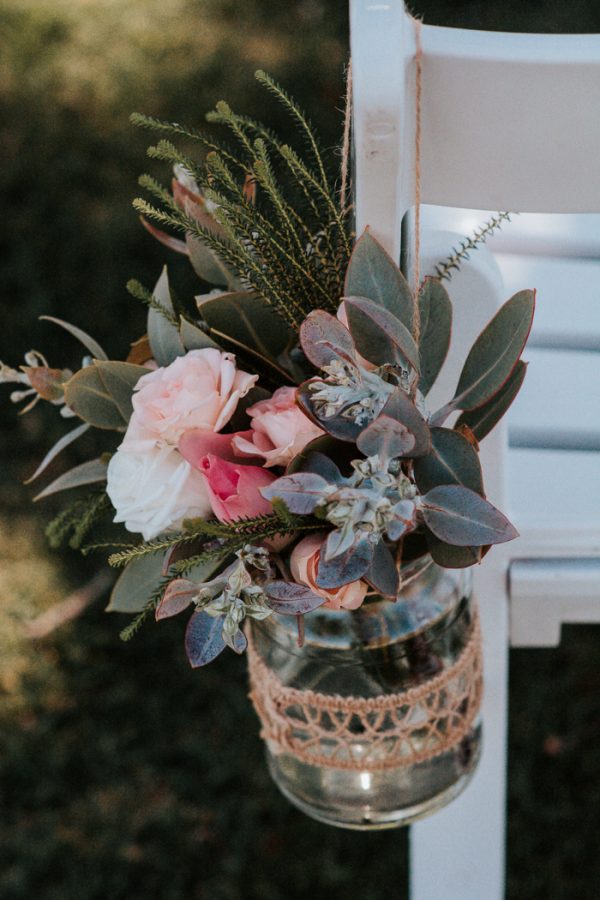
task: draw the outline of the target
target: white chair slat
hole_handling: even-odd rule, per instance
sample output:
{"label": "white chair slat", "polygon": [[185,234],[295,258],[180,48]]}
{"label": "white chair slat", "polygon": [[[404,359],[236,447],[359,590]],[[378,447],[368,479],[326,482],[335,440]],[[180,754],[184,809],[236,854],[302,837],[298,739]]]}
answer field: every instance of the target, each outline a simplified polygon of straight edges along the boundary
{"label": "white chair slat", "polygon": [[[562,556],[576,551],[578,555],[595,551],[600,555],[600,454],[582,451],[566,451],[511,448],[508,453],[508,513],[523,536],[515,546],[515,554],[519,556],[531,554],[531,547],[523,547],[535,535],[537,544],[548,543],[544,555],[555,553]],[[579,540],[579,550],[575,547]],[[540,553],[545,549],[539,546]]]}
{"label": "white chair slat", "polygon": [[494,255],[503,275],[507,297],[527,285],[535,286],[537,293],[537,307],[529,347],[550,347],[600,351],[600,261],[574,257],[558,257],[532,256],[513,253],[503,253]]}
{"label": "white chair slat", "polygon": [[600,353],[591,352],[528,348],[523,357],[529,364],[525,382],[508,415],[509,441],[512,446],[546,448],[600,450]]}

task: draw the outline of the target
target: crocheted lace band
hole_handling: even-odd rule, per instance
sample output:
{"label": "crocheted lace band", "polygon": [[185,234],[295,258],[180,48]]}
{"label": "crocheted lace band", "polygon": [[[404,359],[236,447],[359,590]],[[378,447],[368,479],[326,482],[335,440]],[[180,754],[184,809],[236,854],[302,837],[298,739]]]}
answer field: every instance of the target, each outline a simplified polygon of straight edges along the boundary
{"label": "crocheted lace band", "polygon": [[366,698],[325,694],[285,686],[261,658],[248,635],[248,660],[252,702],[261,721],[261,735],[273,753],[289,753],[303,762],[323,767],[359,770],[366,768],[374,771],[408,766],[434,758],[459,744],[471,729],[480,706],[482,691],[482,659],[479,620],[475,614],[470,636],[461,654],[452,666],[424,683],[401,692]]}

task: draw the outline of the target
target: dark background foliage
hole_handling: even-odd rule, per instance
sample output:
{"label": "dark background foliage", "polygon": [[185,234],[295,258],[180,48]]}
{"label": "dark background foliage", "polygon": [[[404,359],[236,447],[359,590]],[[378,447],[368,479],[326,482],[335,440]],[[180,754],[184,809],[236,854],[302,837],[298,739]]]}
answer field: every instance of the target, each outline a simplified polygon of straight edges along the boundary
{"label": "dark background foliage", "polygon": [[[127,898],[237,900],[350,896],[368,900],[402,896],[406,881],[405,833],[363,835],[329,830],[295,813],[271,786],[263,764],[256,722],[247,700],[243,662],[226,657],[204,672],[192,673],[185,662],[178,623],[148,626],[126,646],[118,640],[119,620],[104,614],[99,600],[78,619],[37,643],[24,637],[24,624],[94,575],[100,560],[47,552],[40,534],[54,504],[30,509],[31,489],[21,486],[52,437],[64,430],[53,410],[39,408],[21,420],[6,401],[0,412],[0,897],[87,900]],[[144,159],[149,136],[128,126],[132,110],[194,124],[220,99],[279,128],[285,127],[279,111],[255,84],[251,74],[259,65],[274,74],[304,104],[333,154],[339,141],[343,66],[348,52],[346,3],[320,0],[126,0],[0,0],[0,187],[4,205],[0,225],[3,327],[0,331],[0,359],[14,365],[31,346],[46,352],[51,365],[76,364],[79,352],[71,339],[35,318],[43,312],[68,319],[92,332],[114,357],[125,354],[128,340],[143,330],[143,313],[123,288],[130,276],[151,285],[166,260],[182,293],[194,289],[184,265],[142,231],[130,206],[140,171],[166,176],[164,169]],[[598,629],[568,628],[560,649],[512,652],[509,833],[509,898],[516,900],[571,900],[595,896],[600,873],[597,850],[600,771],[598,752]],[[519,2],[422,0],[412,6],[429,24],[525,31],[600,31],[600,8],[595,0]],[[70,454],[72,463],[90,454],[84,442]]]}

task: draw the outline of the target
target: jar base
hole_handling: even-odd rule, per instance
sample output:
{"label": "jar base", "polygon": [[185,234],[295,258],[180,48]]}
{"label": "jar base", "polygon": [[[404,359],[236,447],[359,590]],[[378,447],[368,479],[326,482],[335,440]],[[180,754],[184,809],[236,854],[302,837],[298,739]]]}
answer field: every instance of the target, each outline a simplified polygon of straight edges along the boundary
{"label": "jar base", "polygon": [[[458,796],[468,784],[476,768],[480,754],[480,726],[472,736],[468,758],[463,760],[458,773],[455,768],[452,779],[446,779],[443,787],[419,800],[413,791],[403,791],[402,786],[413,774],[418,781],[418,767],[393,769],[378,773],[360,773],[334,769],[326,770],[294,762],[295,776],[299,774],[296,768],[314,769],[313,775],[332,782],[329,791],[296,792],[292,787],[303,782],[286,776],[284,759],[266,752],[270,774],[281,793],[304,814],[322,823],[347,830],[366,831],[386,830],[406,826],[443,808]],[[350,779],[364,789],[364,800],[354,790],[347,793]],[[437,763],[450,763],[450,759],[443,760],[438,758]]]}

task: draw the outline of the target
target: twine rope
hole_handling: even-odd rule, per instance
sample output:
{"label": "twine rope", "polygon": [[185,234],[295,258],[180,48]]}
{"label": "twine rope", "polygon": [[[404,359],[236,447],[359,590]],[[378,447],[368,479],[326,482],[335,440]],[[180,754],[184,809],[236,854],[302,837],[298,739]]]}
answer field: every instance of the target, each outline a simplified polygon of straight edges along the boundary
{"label": "twine rope", "polygon": [[344,121],[342,149],[341,177],[340,194],[340,205],[342,213],[345,211],[346,207],[349,179],[350,159],[351,135],[352,101],[352,62],[350,58],[348,63],[346,75],[346,91]]}
{"label": "twine rope", "polygon": [[421,226],[420,217],[421,195],[421,108],[422,86],[422,66],[423,54],[421,36],[422,22],[418,19],[413,19],[415,35],[415,160],[414,178],[415,182],[414,226],[415,230],[414,241],[414,292],[413,315],[413,335],[418,346],[420,335],[420,311],[418,299],[420,284],[420,236]]}
{"label": "twine rope", "polygon": [[374,771],[410,766],[433,758],[456,746],[469,734],[480,707],[482,691],[482,658],[479,619],[475,613],[469,638],[459,657],[452,666],[424,683],[401,692],[366,698],[324,693],[287,687],[266,664],[253,644],[251,628],[248,632],[248,661],[251,691],[250,697],[261,722],[261,735],[274,753],[289,753],[302,762],[322,767]]}

